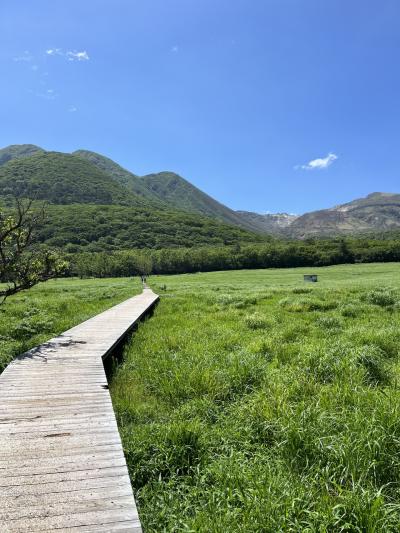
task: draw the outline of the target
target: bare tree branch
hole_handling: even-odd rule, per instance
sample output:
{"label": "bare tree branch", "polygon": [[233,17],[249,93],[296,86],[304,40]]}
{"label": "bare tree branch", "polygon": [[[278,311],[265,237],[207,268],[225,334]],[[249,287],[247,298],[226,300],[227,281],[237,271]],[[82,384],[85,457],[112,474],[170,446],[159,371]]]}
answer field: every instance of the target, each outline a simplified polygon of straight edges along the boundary
{"label": "bare tree branch", "polygon": [[30,288],[38,283],[55,277],[63,271],[66,266],[55,251],[33,247],[33,240],[36,229],[40,227],[45,218],[45,212],[44,205],[35,206],[33,200],[22,200],[16,197],[14,210],[11,214],[0,210],[0,284],[0,303],[3,303],[8,296]]}

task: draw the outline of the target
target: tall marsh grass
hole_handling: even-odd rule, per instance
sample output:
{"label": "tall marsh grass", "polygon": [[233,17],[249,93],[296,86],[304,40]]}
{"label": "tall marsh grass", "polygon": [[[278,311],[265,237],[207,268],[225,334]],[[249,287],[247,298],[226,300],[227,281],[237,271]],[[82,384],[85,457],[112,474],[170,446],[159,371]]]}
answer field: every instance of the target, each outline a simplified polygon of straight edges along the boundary
{"label": "tall marsh grass", "polygon": [[145,532],[274,532],[283,531],[336,532],[394,532],[400,530],[400,398],[397,391],[400,337],[398,299],[400,266],[392,265],[332,267],[318,270],[320,282],[310,290],[299,285],[303,270],[197,274],[152,279],[154,285],[167,283],[169,297],[162,297],[153,317],[139,328],[112,383],[111,390]]}
{"label": "tall marsh grass", "polygon": [[59,279],[40,284],[32,289],[9,298],[0,307],[0,373],[14,357],[83,321],[141,291],[139,280],[125,279],[119,279],[97,280]]}

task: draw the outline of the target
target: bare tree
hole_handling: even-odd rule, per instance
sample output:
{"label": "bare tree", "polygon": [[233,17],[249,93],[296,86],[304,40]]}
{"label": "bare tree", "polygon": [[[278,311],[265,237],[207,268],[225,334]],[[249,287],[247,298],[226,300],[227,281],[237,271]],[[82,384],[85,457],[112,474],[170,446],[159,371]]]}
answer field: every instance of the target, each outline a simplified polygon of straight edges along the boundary
{"label": "bare tree", "polygon": [[53,278],[62,273],[66,265],[61,259],[58,253],[52,250],[37,247],[33,246],[33,239],[35,231],[44,221],[44,206],[35,208],[33,200],[22,200],[16,197],[14,212],[10,213],[9,210],[0,210],[0,304],[9,296],[32,287],[38,283]]}

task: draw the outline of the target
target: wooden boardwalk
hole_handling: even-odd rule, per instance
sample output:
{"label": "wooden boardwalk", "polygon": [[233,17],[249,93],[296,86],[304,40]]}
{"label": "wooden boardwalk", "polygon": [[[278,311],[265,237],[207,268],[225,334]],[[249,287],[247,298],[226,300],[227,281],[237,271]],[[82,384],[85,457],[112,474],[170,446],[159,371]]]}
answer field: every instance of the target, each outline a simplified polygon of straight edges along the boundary
{"label": "wooden boardwalk", "polygon": [[44,344],[15,359],[0,376],[0,532],[111,532],[115,531],[140,532],[141,529],[109,392],[102,360],[157,300],[158,296],[146,288],[142,293],[92,318]]}

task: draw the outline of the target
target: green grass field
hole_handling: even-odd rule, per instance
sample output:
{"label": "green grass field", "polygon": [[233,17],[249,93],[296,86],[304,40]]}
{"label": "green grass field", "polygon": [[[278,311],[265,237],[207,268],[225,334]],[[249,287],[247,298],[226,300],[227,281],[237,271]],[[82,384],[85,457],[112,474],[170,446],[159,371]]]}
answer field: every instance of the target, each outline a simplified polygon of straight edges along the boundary
{"label": "green grass field", "polygon": [[[374,264],[307,269],[237,271],[150,278],[151,287],[162,296],[153,317],[142,324],[125,353],[125,361],[115,372],[110,389],[145,532],[265,532],[290,531],[327,532],[397,532],[400,528],[400,396],[398,392],[400,331],[400,264]],[[52,281],[11,298],[0,308],[0,369],[19,353],[140,291],[138,279],[78,280]],[[316,284],[303,283],[303,273],[319,273],[320,281]]]}
{"label": "green grass field", "polygon": [[141,291],[139,280],[120,279],[94,280],[63,279],[50,281],[39,285],[30,290],[9,298],[0,308],[0,372],[17,355],[39,344],[102,311]]}
{"label": "green grass field", "polygon": [[[400,332],[400,264],[377,264],[308,269],[224,272],[151,278],[149,283],[162,298],[153,316],[138,329],[112,382],[111,390],[141,517],[146,532],[274,532],[283,531],[334,532],[383,532],[400,530],[400,397],[398,389]],[[317,285],[302,282],[303,273],[315,273],[321,277]]]}

